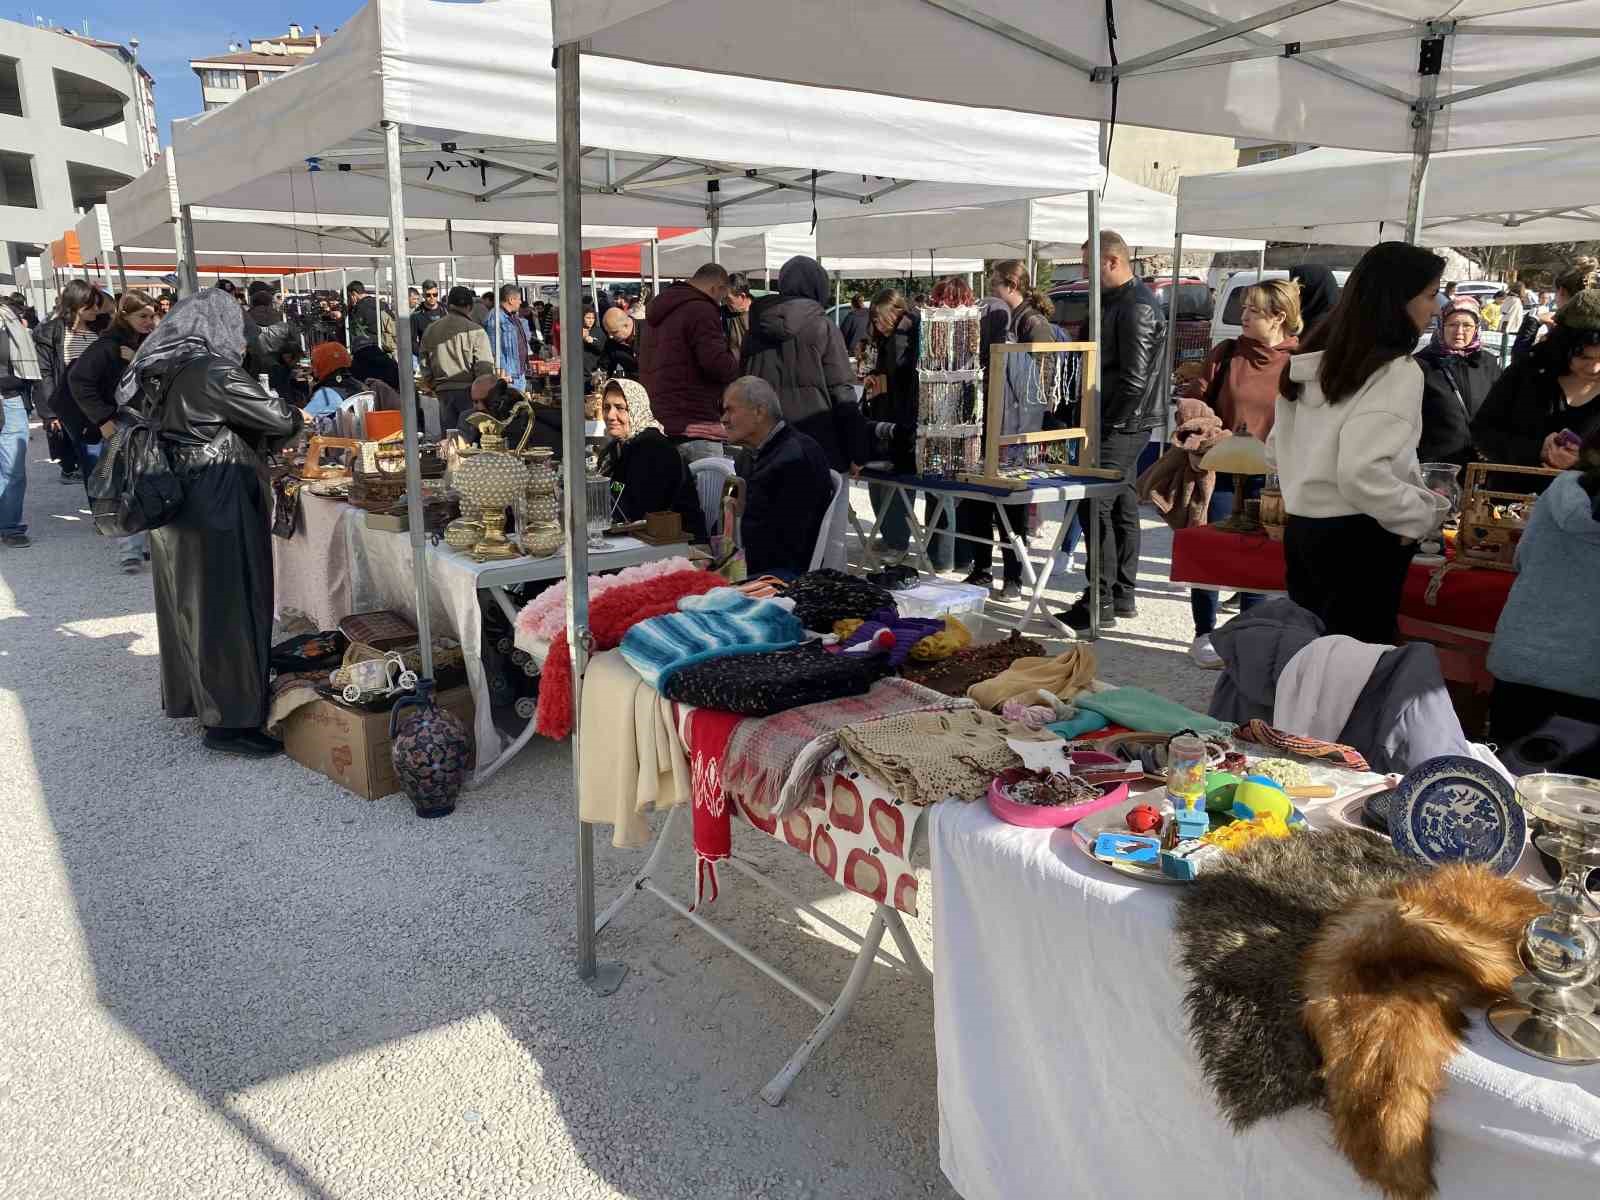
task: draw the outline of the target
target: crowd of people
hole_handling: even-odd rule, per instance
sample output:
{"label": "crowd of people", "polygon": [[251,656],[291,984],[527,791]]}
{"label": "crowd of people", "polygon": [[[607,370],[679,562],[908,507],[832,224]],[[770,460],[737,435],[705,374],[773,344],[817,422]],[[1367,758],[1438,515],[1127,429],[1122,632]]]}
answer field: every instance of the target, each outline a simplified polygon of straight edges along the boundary
{"label": "crowd of people", "polygon": [[[399,321],[407,321],[418,380],[437,397],[443,426],[469,436],[471,411],[506,417],[521,399],[535,400],[533,443],[560,447],[561,414],[540,360],[559,356],[562,329],[555,305],[528,301],[517,283],[486,293],[423,281],[400,315],[362,284],[288,299],[260,281],[241,291],[226,280],[183,301],[134,290],[115,298],[84,280],[66,284],[49,319],[39,320],[18,296],[0,305],[0,546],[29,545],[23,514],[28,411],[38,416],[64,483],[85,482],[124,403],[156,412],[190,484],[184,512],[168,527],[118,543],[122,570],[153,568],[168,712],[200,717],[209,745],[236,753],[272,753],[276,745],[260,734],[271,611],[270,498],[259,482],[262,459],[308,423],[335,415],[355,393],[398,384]],[[1600,566],[1600,294],[1582,268],[1562,275],[1546,297],[1508,288],[1482,303],[1441,282],[1443,259],[1405,243],[1384,243],[1367,252],[1342,289],[1328,268],[1307,264],[1244,294],[1240,336],[1221,342],[1179,390],[1177,437],[1247,435],[1264,442],[1284,497],[1288,593],[1334,632],[1381,644],[1393,640],[1402,587],[1419,541],[1438,530],[1442,500],[1420,482],[1419,464],[1491,461],[1566,471],[1537,504],[1503,645],[1538,642],[1536,589],[1549,588],[1593,607]],[[914,474],[921,309],[980,306],[983,362],[992,344],[1070,340],[1020,260],[993,263],[982,297],[957,277],[910,298],[894,287],[855,297],[836,323],[828,314],[828,276],[814,258],[786,262],[771,293],[756,297],[747,278],[712,263],[661,290],[585,298],[580,333],[585,376],[596,380],[607,441],[597,461],[614,482],[615,515],[626,521],[673,510],[694,542],[709,541],[694,464],[730,455],[744,488],[738,540],[751,572],[789,578],[810,569],[845,478],[869,468]],[[1171,403],[1161,388],[1166,312],[1118,234],[1104,230],[1098,247],[1084,246],[1103,298],[1099,463],[1120,475],[1101,526],[1102,626],[1135,616],[1140,543],[1138,462]],[[1600,690],[1591,665],[1569,674],[1519,671],[1532,657],[1496,648],[1497,711],[1594,713]],[[968,584],[994,586],[991,537],[1002,521],[995,503],[973,498],[955,507],[955,531],[936,527],[930,547],[937,570],[965,570]],[[907,552],[911,522],[904,491],[873,482],[869,490],[886,556]],[[1214,670],[1218,594],[1193,591],[1194,661]],[[1003,434],[1079,417],[1076,413],[1025,414],[1006,379]],[[1197,520],[1214,521],[1234,506],[1233,477],[1218,474]],[[1015,549],[1002,545],[1001,595],[1015,595],[1023,574]],[[1482,340],[1497,325],[1518,339],[1509,365]],[[1091,624],[1087,592],[1060,616],[1078,630]],[[924,521],[945,510],[925,496]]]}

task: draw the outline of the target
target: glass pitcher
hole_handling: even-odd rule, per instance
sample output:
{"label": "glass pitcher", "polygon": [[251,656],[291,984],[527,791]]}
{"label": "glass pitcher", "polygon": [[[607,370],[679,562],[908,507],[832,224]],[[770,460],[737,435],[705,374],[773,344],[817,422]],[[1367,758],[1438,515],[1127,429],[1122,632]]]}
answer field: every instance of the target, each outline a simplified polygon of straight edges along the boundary
{"label": "glass pitcher", "polygon": [[1445,524],[1452,524],[1458,519],[1463,497],[1463,492],[1459,479],[1461,467],[1453,463],[1432,462],[1421,464],[1420,468],[1424,486],[1450,503],[1445,519]]}

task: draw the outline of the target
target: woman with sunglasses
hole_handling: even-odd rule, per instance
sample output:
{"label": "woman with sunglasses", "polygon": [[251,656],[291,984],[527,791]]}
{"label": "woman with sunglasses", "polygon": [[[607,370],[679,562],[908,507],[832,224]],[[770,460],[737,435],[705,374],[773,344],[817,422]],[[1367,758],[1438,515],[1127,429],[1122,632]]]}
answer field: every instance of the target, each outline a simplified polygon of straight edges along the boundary
{"label": "woman with sunglasses", "polygon": [[1472,433],[1479,457],[1490,462],[1570,470],[1577,464],[1580,445],[1600,427],[1600,289],[1581,289],[1557,311],[1546,337],[1525,357],[1508,368],[1486,397],[1473,422]]}

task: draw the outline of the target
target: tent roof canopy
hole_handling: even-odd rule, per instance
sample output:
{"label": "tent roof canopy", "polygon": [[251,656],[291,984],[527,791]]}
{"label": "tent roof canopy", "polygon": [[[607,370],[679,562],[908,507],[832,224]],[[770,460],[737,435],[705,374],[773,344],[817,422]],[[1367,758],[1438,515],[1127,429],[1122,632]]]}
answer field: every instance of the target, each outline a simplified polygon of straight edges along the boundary
{"label": "tent roof canopy", "polygon": [[[965,274],[984,271],[981,257],[930,257],[925,252],[838,257],[819,255],[822,221],[815,236],[806,222],[759,228],[729,230],[719,238],[717,260],[726,269],[747,272],[776,272],[794,255],[819,257],[825,269],[848,278],[895,278],[906,276]],[[711,239],[709,230],[700,230],[663,241],[658,249],[662,276],[686,277],[711,258]],[[901,217],[874,218],[878,220],[899,221]]]}
{"label": "tent roof canopy", "polygon": [[[884,217],[875,215],[826,219],[819,223],[816,242],[823,256],[937,252],[985,258],[1022,257],[1030,240],[1040,257],[1076,263],[1087,234],[1087,201],[1082,193]],[[1134,250],[1172,249],[1178,204],[1173,196],[1109,175],[1102,200],[1102,228],[1118,232]],[[1185,235],[1186,251],[1258,251],[1262,243],[1225,237]]]}
{"label": "tent roof canopy", "polygon": [[[179,182],[185,202],[237,209],[387,214],[381,122],[400,125],[407,218],[557,219],[556,92],[548,0],[502,0],[447,4],[432,0],[373,0],[302,65],[216,111],[173,125]],[[593,60],[583,67],[584,220],[626,226],[698,223],[769,225],[812,218],[813,212],[895,211],[1091,188],[1099,184],[1097,129],[1090,124],[881,97],[863,97],[842,120],[837,93],[824,89],[747,81]]]}
{"label": "tent roof canopy", "polygon": [[[325,173],[306,171],[270,181],[284,184],[279,195],[265,185],[240,190],[245,207],[192,206],[191,215],[198,252],[296,254],[373,257],[389,253],[390,231],[385,206],[374,210],[355,206],[330,208],[319,202],[316,180]],[[169,153],[133,181],[107,196],[107,223],[100,231],[105,251],[118,244],[174,250],[179,204],[174,155]],[[549,251],[558,246],[557,225],[502,216],[497,219],[407,216],[408,252],[417,258],[489,254],[497,237],[502,253]],[[654,226],[584,226],[584,242],[592,246],[647,240],[655,236]]]}
{"label": "tent roof canopy", "polygon": [[[1404,236],[1411,156],[1319,148],[1268,163],[1181,179],[1178,196],[1178,226],[1187,239],[1190,231],[1260,237],[1277,241],[1361,245]],[[1432,157],[1429,170],[1426,211],[1421,241],[1428,245],[1491,245],[1600,239],[1600,137],[1537,146],[1452,152]]]}
{"label": "tent roof canopy", "polygon": [[1429,151],[1507,145],[1589,135],[1600,103],[1600,0],[1285,0],[955,0],[807,0],[554,0],[557,41],[581,44],[584,53],[724,74],[746,63],[794,82],[991,107],[1227,135],[1401,152],[1417,150],[1412,115],[1433,119]]}

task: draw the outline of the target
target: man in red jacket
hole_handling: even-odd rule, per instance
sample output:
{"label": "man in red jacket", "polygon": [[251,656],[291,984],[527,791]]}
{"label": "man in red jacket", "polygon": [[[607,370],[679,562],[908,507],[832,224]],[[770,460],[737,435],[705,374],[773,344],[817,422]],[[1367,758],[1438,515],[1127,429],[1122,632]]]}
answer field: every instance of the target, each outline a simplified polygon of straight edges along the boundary
{"label": "man in red jacket", "polygon": [[714,262],[701,267],[688,282],[670,285],[649,303],[640,360],[641,381],[650,395],[653,413],[687,461],[722,453],[721,397],[726,386],[740,376],[739,364],[730,351],[722,323],[720,306],[728,290],[729,274]]}

